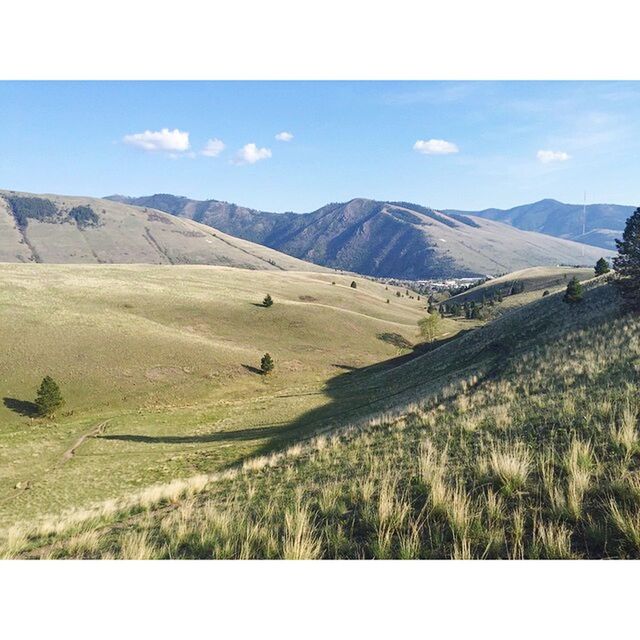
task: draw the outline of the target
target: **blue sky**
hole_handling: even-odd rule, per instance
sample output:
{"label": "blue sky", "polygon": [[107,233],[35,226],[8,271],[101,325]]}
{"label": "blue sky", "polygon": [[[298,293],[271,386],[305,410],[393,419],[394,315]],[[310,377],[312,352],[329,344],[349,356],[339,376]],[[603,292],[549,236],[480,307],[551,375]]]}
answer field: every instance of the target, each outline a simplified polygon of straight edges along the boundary
{"label": "blue sky", "polygon": [[508,207],[549,197],[568,202],[581,202],[586,189],[588,201],[640,205],[640,82],[166,82],[0,82],[0,188],[37,192],[100,196],[116,193],[138,195],[165,192],[202,199],[213,198],[271,211],[310,211],[327,203],[360,197],[409,201],[437,208],[477,209],[494,206]]}

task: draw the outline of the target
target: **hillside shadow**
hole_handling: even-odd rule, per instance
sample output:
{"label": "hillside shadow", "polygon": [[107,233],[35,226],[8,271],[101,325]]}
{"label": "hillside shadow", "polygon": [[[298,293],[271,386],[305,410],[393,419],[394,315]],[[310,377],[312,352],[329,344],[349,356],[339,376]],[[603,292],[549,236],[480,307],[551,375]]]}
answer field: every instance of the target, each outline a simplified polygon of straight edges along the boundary
{"label": "hillside shadow", "polygon": [[[343,423],[356,420],[378,409],[392,397],[404,393],[409,389],[423,385],[428,381],[420,377],[415,381],[410,376],[406,379],[400,378],[399,389],[390,390],[390,380],[387,373],[467,333],[471,329],[428,344],[419,344],[410,352],[364,367],[358,367],[334,362],[333,366],[344,370],[328,380],[322,390],[304,391],[274,395],[274,400],[295,398],[312,395],[325,396],[329,401],[312,409],[290,422],[273,423],[260,427],[213,433],[175,436],[169,435],[113,434],[101,435],[97,439],[145,444],[165,444],[174,445],[241,442],[246,441],[257,441],[257,447],[231,465],[242,464],[247,457],[261,456],[281,450],[293,442]],[[245,369],[262,376],[262,371],[250,365],[242,364]]]}
{"label": "hillside shadow", "polygon": [[283,431],[283,425],[272,425],[268,427],[257,427],[253,429],[247,429],[198,435],[176,436],[156,436],[125,434],[114,434],[97,436],[97,439],[144,443],[153,444],[179,444],[225,442],[258,440],[270,437]]}
{"label": "hillside shadow", "polygon": [[4,406],[16,413],[22,416],[29,417],[36,417],[38,414],[38,407],[34,402],[8,397],[4,397],[3,400]]}

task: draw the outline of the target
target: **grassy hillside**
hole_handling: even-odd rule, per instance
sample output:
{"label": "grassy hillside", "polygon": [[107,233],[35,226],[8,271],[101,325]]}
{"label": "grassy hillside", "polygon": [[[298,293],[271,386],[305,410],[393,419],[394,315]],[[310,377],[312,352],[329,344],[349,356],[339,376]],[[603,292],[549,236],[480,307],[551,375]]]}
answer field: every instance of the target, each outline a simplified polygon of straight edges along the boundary
{"label": "grassy hillside", "polygon": [[441,558],[527,558],[640,557],[640,450],[638,386],[640,379],[640,322],[636,316],[621,315],[616,291],[601,278],[587,283],[584,301],[577,307],[565,305],[558,292],[515,310],[420,357],[377,371],[378,382],[387,387],[387,411],[280,452],[247,461],[243,467],[158,487],[86,510],[5,533],[5,555],[37,557],[128,557]]}
{"label": "grassy hillside", "polygon": [[[499,308],[503,310],[531,302],[539,297],[546,291],[550,293],[564,290],[572,277],[576,277],[581,282],[594,277],[594,268],[558,267],[534,267],[513,272],[487,281],[464,292],[450,298],[445,302],[449,304],[471,302],[480,302],[503,296]],[[513,295],[514,285],[523,287],[521,292],[518,288],[518,295]]]}
{"label": "grassy hillside", "polygon": [[219,201],[196,201],[164,194],[138,198],[116,197],[118,201],[165,210],[177,216],[199,221],[237,236],[249,239],[317,264],[375,276],[414,279],[497,274],[538,265],[577,264],[593,264],[602,255],[612,255],[609,251],[538,233],[524,232],[507,224],[455,213],[445,213],[407,202],[388,202],[357,198],[345,203],[332,203],[310,213],[298,214],[291,213],[279,214],[258,211]]}
{"label": "grassy hillside", "polygon": [[[260,271],[204,266],[0,264],[0,520],[5,522],[113,496],[160,481],[216,470],[299,437],[341,414],[360,411],[369,398],[360,388],[375,375],[374,363],[409,357],[417,338],[417,321],[426,314],[424,300],[395,295],[395,289],[356,277],[357,289],[351,288],[352,277],[320,273]],[[42,377],[49,374],[58,382],[68,403],[53,422],[33,419],[33,400]],[[259,375],[260,358],[267,351],[273,356],[277,368],[269,377]],[[471,324],[447,322],[441,332],[450,335]],[[276,301],[270,309],[260,306],[267,292]]]}
{"label": "grassy hillside", "polygon": [[8,191],[0,191],[0,262],[79,263],[211,264],[263,270],[306,270],[319,271],[323,269],[266,247],[237,238],[190,220],[176,218],[154,209],[133,207],[117,202],[92,198],[51,195],[35,195]]}

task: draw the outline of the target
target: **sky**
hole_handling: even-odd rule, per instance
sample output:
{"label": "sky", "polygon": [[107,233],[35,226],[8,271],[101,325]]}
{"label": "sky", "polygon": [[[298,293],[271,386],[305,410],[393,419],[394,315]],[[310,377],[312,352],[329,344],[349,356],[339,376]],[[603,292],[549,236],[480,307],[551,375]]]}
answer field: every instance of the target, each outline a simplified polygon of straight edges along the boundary
{"label": "sky", "polygon": [[0,82],[0,189],[101,197],[117,193],[134,196],[165,192],[200,199],[218,199],[268,211],[312,211],[329,202],[341,202],[356,197],[407,201],[431,207],[476,210],[491,207],[504,208],[548,198],[574,203],[591,202],[640,205],[640,82],[185,82],[4,82]]}

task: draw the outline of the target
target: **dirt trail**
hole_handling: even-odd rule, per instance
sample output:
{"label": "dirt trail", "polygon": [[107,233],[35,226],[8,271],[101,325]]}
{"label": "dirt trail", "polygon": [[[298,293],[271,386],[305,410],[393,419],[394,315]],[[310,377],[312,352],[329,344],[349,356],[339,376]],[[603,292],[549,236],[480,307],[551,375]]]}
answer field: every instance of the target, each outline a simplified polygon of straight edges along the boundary
{"label": "dirt trail", "polygon": [[73,446],[66,451],[65,452],[62,457],[62,463],[63,463],[71,459],[75,455],[76,451],[87,439],[101,435],[104,431],[109,421],[109,419],[99,424],[90,431],[81,436],[73,445]]}

